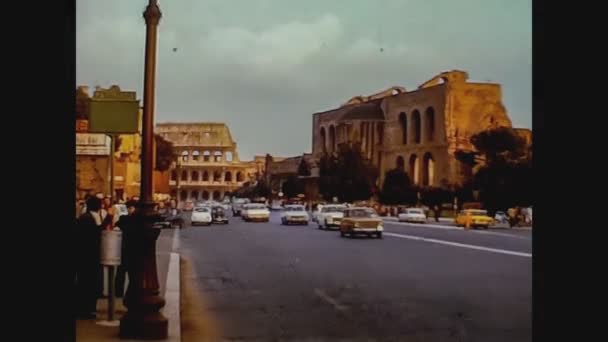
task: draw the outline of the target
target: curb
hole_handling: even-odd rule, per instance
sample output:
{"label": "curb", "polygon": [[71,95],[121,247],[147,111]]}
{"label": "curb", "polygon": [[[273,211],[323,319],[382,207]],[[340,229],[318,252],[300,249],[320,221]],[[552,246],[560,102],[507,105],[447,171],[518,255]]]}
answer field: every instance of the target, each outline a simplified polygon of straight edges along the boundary
{"label": "curb", "polygon": [[180,342],[181,338],[180,295],[180,279],[181,275],[180,268],[180,254],[171,252],[170,255],[170,259],[164,296],[166,303],[165,307],[163,309],[163,313],[169,320],[168,333],[168,337],[167,341]]}

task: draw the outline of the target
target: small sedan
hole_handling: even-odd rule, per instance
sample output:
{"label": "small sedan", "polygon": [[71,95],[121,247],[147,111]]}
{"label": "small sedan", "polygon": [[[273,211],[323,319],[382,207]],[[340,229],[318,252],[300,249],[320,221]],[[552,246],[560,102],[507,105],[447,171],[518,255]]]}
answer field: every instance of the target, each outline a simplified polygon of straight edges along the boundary
{"label": "small sedan", "polygon": [[212,221],[213,223],[217,223],[228,224],[229,223],[225,208],[221,205],[217,205],[211,208]]}
{"label": "small sedan", "polygon": [[249,204],[245,204],[242,209],[241,213],[241,217],[247,222],[252,221],[265,222],[269,222],[270,212],[265,204],[259,203],[251,203]]}
{"label": "small sedan", "polygon": [[342,205],[327,205],[323,206],[317,216],[318,228],[321,229],[327,229],[338,228],[344,216],[344,210],[346,210],[346,206]]}
{"label": "small sedan", "polygon": [[288,225],[293,223],[298,224],[308,225],[309,221],[309,216],[305,209],[304,205],[287,205],[281,215],[281,223],[284,225]]}
{"label": "small sedan", "polygon": [[399,214],[398,217],[399,222],[408,222],[421,223],[425,223],[427,222],[427,218],[422,208],[407,208],[404,212]]}
{"label": "small sedan", "polygon": [[352,207],[344,210],[344,216],[340,224],[340,233],[341,237],[345,237],[346,235],[353,236],[357,234],[364,234],[370,237],[373,235],[377,236],[378,238],[382,238],[383,227],[383,223],[377,214],[374,209],[365,207]]}
{"label": "small sedan", "polygon": [[207,207],[195,207],[192,212],[191,221],[192,226],[199,225],[210,225],[212,222],[211,210]]}
{"label": "small sedan", "polygon": [[467,225],[471,227],[477,227],[487,229],[494,223],[494,219],[488,216],[487,210],[475,209],[465,209],[460,212],[456,217],[455,222],[457,226],[462,226],[466,227]]}

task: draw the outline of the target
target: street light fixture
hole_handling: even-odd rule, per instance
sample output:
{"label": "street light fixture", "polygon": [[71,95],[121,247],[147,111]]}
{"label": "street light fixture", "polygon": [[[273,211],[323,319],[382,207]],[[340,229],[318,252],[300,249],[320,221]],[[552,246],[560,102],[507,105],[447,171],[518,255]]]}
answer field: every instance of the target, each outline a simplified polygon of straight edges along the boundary
{"label": "street light fixture", "polygon": [[120,322],[120,334],[121,338],[140,339],[164,339],[168,337],[168,320],[160,313],[160,309],[165,306],[165,299],[160,295],[156,259],[156,241],[160,233],[160,228],[155,228],[154,224],[159,218],[153,198],[154,126],[155,83],[157,41],[157,28],[162,15],[157,0],[150,0],[143,14],[146,24],[145,64],[142,129],[141,192],[142,202],[137,216],[138,224],[124,233],[128,244],[128,263],[129,285],[124,303],[128,310]]}

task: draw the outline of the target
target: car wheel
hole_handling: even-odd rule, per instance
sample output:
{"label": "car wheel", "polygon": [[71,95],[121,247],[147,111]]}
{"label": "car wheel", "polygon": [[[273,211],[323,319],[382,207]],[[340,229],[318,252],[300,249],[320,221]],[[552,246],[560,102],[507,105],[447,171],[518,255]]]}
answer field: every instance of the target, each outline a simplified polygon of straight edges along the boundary
{"label": "car wheel", "polygon": [[377,238],[382,239],[383,237],[382,232],[379,232],[375,235],[377,235]]}
{"label": "car wheel", "polygon": [[319,223],[318,224],[318,228],[319,230],[323,230],[323,226]]}
{"label": "car wheel", "polygon": [[345,237],[346,236],[345,232],[341,231],[340,230],[340,235],[341,237]]}

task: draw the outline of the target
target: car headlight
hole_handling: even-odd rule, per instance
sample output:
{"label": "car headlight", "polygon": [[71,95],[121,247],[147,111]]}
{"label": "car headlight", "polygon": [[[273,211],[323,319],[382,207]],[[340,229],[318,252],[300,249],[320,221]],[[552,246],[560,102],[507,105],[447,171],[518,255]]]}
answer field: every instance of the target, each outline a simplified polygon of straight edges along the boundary
{"label": "car headlight", "polygon": [[330,216],[326,218],[326,219],[328,223],[332,223],[333,222],[333,218]]}
{"label": "car headlight", "polygon": [[354,223],[354,228],[359,228],[360,227],[359,223]]}
{"label": "car headlight", "polygon": [[383,229],[383,224],[381,223],[377,226],[377,230],[382,231]]}

